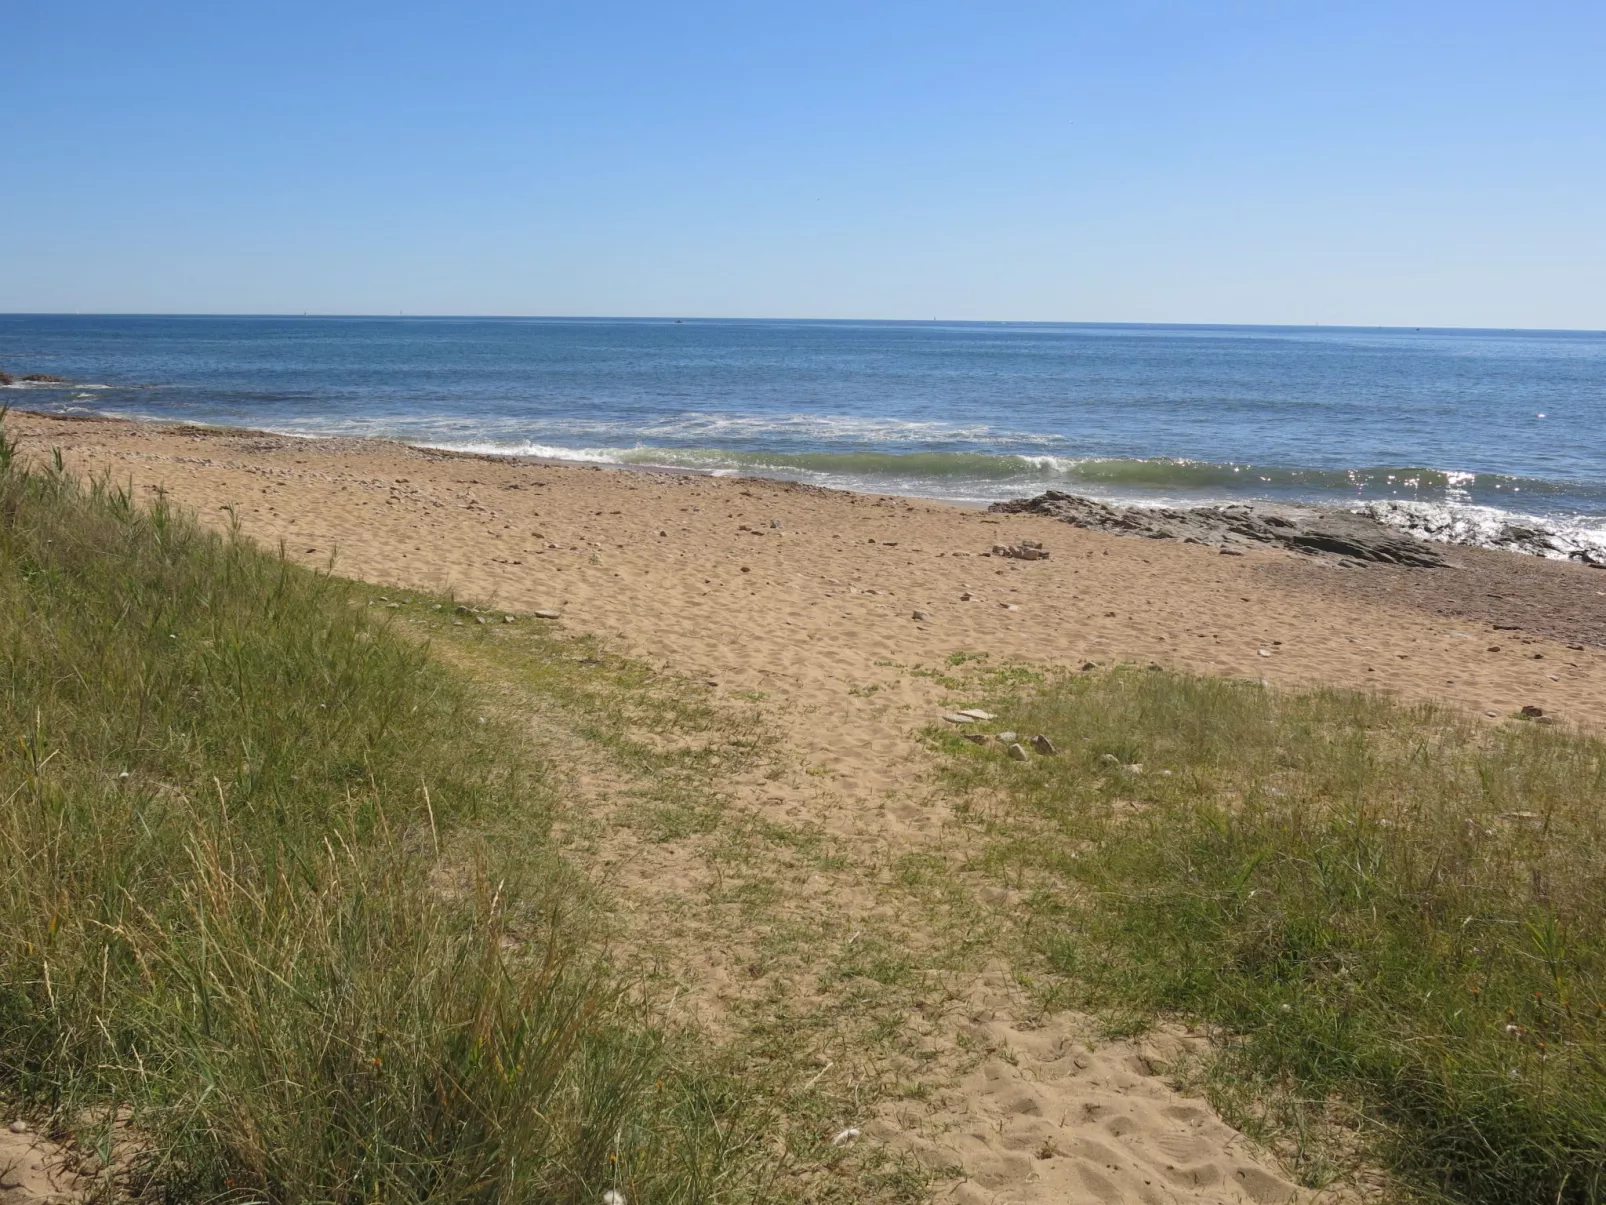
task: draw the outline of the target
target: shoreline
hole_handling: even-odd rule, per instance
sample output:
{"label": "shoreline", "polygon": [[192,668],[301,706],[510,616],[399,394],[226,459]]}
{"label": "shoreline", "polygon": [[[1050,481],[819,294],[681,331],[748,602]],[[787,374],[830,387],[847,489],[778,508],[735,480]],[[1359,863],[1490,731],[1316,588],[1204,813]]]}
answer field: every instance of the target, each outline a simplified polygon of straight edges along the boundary
{"label": "shoreline", "polygon": [[[1524,629],[1516,639],[1553,641],[1564,664],[1573,644],[1606,649],[1606,576],[1583,567],[1516,554],[1440,545],[1451,568],[1336,570],[1272,548],[1224,558],[1213,549],[1085,531],[1040,515],[1006,515],[892,495],[856,494],[803,483],[457,453],[361,437],[313,438],[98,418],[92,421],[12,411],[11,426],[31,446],[59,443],[72,466],[154,484],[215,522],[219,505],[233,505],[247,534],[320,564],[337,548],[336,570],[370,580],[428,585],[539,608],[565,606],[596,629],[651,644],[717,664],[751,660],[732,652],[762,621],[706,613],[711,598],[741,582],[736,597],[813,630],[803,641],[839,640],[840,619],[875,623],[854,642],[896,648],[911,638],[927,657],[979,649],[1049,661],[1163,660],[1206,672],[1265,678],[1273,660],[1301,683],[1355,685],[1456,700],[1476,711],[1505,715],[1558,689],[1547,675],[1520,676],[1489,694],[1488,661],[1455,656],[1429,675],[1402,674],[1403,664],[1366,666],[1347,645],[1382,627],[1405,643],[1442,642],[1447,620],[1483,626],[1487,639],[1456,639],[1481,651],[1496,642],[1493,624]],[[995,544],[1017,538],[1045,541],[1055,559],[1032,565],[979,558]],[[1322,654],[1293,658],[1283,649],[1311,643],[1310,624],[1327,631]],[[797,649],[775,649],[777,666],[796,660]],[[756,681],[774,675],[754,666],[740,675]],[[928,624],[909,619],[916,608],[938,617]],[[1606,698],[1584,708],[1606,719]],[[473,466],[468,484],[448,466]],[[531,576],[541,564],[555,570],[545,581]],[[744,556],[760,574],[738,574]]]}
{"label": "shoreline", "polygon": [[[1149,527],[1147,520],[1161,514],[1186,525],[1190,516],[1229,510],[1250,511],[1256,515],[1299,518],[1328,515],[1375,525],[1380,536],[1393,533],[1435,548],[1469,548],[1508,552],[1606,569],[1606,516],[1600,516],[1601,530],[1577,534],[1553,517],[1469,503],[1459,505],[1405,498],[1295,498],[1219,496],[1178,497],[1162,494],[1143,498],[1109,497],[1060,488],[1065,484],[1023,480],[1007,499],[868,488],[868,483],[828,485],[788,475],[808,471],[774,466],[771,472],[595,458],[577,453],[568,457],[450,447],[381,435],[314,434],[90,412],[79,414],[19,409],[15,413],[64,422],[125,422],[174,430],[304,441],[362,441],[395,445],[433,454],[499,462],[609,469],[724,479],[780,482],[832,492],[935,503],[967,510],[1013,510],[1043,498],[1068,497],[1093,509],[1130,514]],[[1092,525],[1113,532],[1132,525],[1106,522]],[[902,454],[865,452],[894,461]],[[1023,454],[998,453],[996,458],[1025,458]]]}

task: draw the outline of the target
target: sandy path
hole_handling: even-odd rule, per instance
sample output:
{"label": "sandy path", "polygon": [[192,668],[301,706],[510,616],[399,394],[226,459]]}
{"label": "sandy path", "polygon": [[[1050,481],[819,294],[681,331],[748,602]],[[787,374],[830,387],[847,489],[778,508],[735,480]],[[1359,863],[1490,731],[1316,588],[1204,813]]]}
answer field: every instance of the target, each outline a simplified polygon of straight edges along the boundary
{"label": "sandy path", "polygon": [[[1526,704],[1591,728],[1606,727],[1606,653],[1401,607],[1387,607],[1300,585],[1310,574],[1277,574],[1289,555],[1273,551],[1229,558],[1207,549],[1087,533],[1035,516],[993,516],[936,504],[850,496],[770,483],[492,461],[430,454],[390,444],[196,433],[110,422],[69,422],[13,415],[8,426],[32,448],[61,447],[71,467],[167,494],[221,528],[233,514],[247,534],[304,562],[395,587],[442,590],[514,610],[559,609],[571,627],[612,636],[636,656],[714,680],[722,691],[762,694],[797,756],[830,790],[787,802],[828,828],[902,848],[924,841],[943,818],[922,796],[925,755],[912,735],[934,716],[943,688],[905,671],[965,652],[1059,664],[1132,660],[1295,686],[1329,684],[1373,688],[1503,716]],[[965,1202],[1289,1200],[1290,1183],[1201,1106],[1166,1087],[1135,1047],[1089,1048],[1076,1017],[1022,1031],[1005,985],[977,983],[961,1023],[976,1026],[998,1052],[918,1119],[884,1110],[878,1132],[906,1139],[933,1167],[962,1166],[968,1177],[952,1189]],[[982,556],[994,543],[1041,540],[1052,559],[1027,563]],[[1581,574],[1578,589],[1606,588]]]}

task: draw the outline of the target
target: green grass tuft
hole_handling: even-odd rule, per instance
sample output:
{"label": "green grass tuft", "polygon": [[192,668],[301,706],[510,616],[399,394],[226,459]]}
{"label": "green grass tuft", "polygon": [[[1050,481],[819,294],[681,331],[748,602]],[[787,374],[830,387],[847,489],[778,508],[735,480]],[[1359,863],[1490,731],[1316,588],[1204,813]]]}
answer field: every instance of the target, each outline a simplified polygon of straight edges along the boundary
{"label": "green grass tuft", "polygon": [[1282,693],[1242,682],[1124,669],[1051,678],[1039,688],[994,699],[1000,728],[1050,735],[1061,753],[1021,764],[943,734],[954,783],[989,811],[994,871],[1032,888],[1029,922],[1038,953],[1060,977],[1060,997],[1101,1007],[1117,1027],[1132,1029],[1161,1014],[1203,1018],[1224,1028],[1230,1065],[1253,1076],[1261,1091],[1316,1102],[1339,1100],[1368,1120],[1374,1155],[1418,1193],[1465,1202],[1594,1202],[1606,1196],[1606,748],[1598,739],[1523,722],[1486,726],[1448,708],[1398,705],[1374,696],[1334,691]]}
{"label": "green grass tuft", "polygon": [[[0,1091],[79,1140],[112,1117],[127,1117],[137,1138],[120,1189],[179,1201],[596,1202],[607,1189],[652,1202],[719,1201],[741,1192],[753,1165],[730,1122],[743,1106],[730,1082],[708,1074],[606,974],[588,943],[578,886],[544,845],[553,788],[519,736],[493,720],[468,683],[389,628],[347,583],[286,564],[243,541],[206,533],[162,502],[139,508],[127,492],[24,465],[0,437]],[[515,821],[527,838],[515,863],[482,834]]]}

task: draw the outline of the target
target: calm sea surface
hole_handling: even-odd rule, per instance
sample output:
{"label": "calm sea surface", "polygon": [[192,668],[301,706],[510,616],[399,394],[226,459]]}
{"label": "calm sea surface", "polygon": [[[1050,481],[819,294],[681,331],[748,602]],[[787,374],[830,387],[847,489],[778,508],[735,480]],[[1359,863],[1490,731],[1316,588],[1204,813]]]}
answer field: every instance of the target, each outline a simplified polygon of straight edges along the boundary
{"label": "calm sea surface", "polygon": [[1518,516],[1606,547],[1606,333],[1319,328],[660,320],[0,316],[0,371],[66,376],[72,386],[11,388],[0,397],[27,408],[254,427],[291,434],[384,436],[444,448],[771,475],[854,489],[983,502],[1055,487],[1114,500],[1178,503],[1263,499],[1347,505],[1387,502],[1490,521]]}

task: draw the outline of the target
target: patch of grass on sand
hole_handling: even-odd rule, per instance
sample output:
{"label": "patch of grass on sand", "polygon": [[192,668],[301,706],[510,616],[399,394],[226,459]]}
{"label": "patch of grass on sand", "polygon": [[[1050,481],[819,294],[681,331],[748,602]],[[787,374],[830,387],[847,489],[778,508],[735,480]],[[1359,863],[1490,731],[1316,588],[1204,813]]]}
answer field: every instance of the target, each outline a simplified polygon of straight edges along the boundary
{"label": "patch of grass on sand", "polygon": [[614,1189],[633,1202],[719,1201],[746,1195],[762,1162],[747,1145],[743,1093],[653,1020],[601,963],[582,886],[550,849],[553,777],[469,681],[388,624],[352,585],[287,564],[240,540],[208,534],[161,503],[142,509],[122,490],[73,482],[60,466],[26,469],[0,437],[0,1092],[85,1149],[116,1119],[130,1138],[115,1191],[181,1201],[597,1201]]}
{"label": "patch of grass on sand", "polygon": [[[673,1015],[701,1017],[702,1067],[741,1081],[741,1134],[764,1134],[764,1199],[821,1205],[914,1202],[929,1199],[929,1172],[876,1141],[834,1143],[841,1131],[868,1122],[877,1101],[913,1093],[908,1052],[918,1044],[919,1004],[935,993],[911,962],[907,930],[897,917],[865,917],[861,895],[867,883],[897,896],[880,851],[827,832],[807,817],[785,817],[767,797],[810,781],[783,749],[772,718],[748,692],[721,691],[704,680],[650,669],[599,639],[524,616],[505,623],[503,613],[405,592],[359,587],[373,607],[393,610],[406,632],[429,640],[436,655],[483,686],[489,706],[528,733],[566,784],[554,824],[567,859],[589,877],[597,924],[608,928],[610,961]],[[491,839],[511,849],[522,837],[505,825]]]}
{"label": "patch of grass on sand", "polygon": [[1282,693],[1246,683],[1122,667],[998,690],[996,728],[1049,736],[1059,753],[1014,762],[996,742],[979,747],[945,732],[931,738],[950,754],[945,769],[971,819],[990,830],[990,872],[1028,891],[1029,935],[1057,1000],[1099,1008],[1116,1029],[1137,1029],[1165,1015],[1207,1020],[1221,1030],[1226,1104],[1277,1101],[1284,1117],[1348,1116],[1356,1139],[1404,1185],[1431,1198],[1473,1202],[1593,1202],[1606,1198],[1606,745],[1587,736],[1525,722],[1486,725],[1455,711],[1336,691]]}

